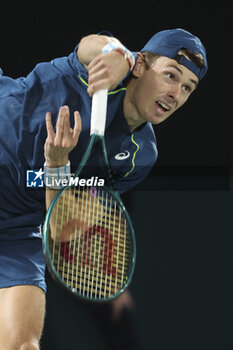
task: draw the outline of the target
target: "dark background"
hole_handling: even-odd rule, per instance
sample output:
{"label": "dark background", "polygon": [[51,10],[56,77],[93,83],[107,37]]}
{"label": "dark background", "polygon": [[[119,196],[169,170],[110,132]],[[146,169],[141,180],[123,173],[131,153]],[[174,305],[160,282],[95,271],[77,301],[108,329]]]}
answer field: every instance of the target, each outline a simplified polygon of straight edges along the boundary
{"label": "dark background", "polygon": [[[125,197],[135,228],[138,252],[136,270],[131,288],[137,306],[136,313],[139,332],[145,349],[231,349],[233,345],[232,334],[233,322],[232,295],[232,237],[233,227],[232,211],[233,203],[233,184],[232,159],[233,149],[232,78],[231,3],[221,1],[208,5],[203,1],[154,1],[93,3],[68,1],[58,2],[47,1],[29,2],[8,1],[0,4],[1,55],[0,66],[5,74],[14,78],[27,75],[37,63],[69,54],[83,36],[108,29],[130,49],[136,51],[141,49],[149,38],[160,30],[181,27],[199,36],[208,50],[209,72],[186,105],[166,122],[155,128],[159,151],[159,159],[149,177],[139,186]],[[55,286],[48,276],[47,316],[43,340],[43,350],[58,350],[67,348],[87,350],[105,349],[104,338],[87,308]]]}

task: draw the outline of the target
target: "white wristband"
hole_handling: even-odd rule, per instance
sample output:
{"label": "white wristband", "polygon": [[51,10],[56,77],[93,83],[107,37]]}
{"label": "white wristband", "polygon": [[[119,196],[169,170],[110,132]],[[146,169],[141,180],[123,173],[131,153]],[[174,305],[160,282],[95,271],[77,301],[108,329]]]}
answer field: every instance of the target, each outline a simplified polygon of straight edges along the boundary
{"label": "white wristband", "polygon": [[47,167],[46,162],[44,165],[44,180],[45,186],[51,189],[59,190],[68,185],[69,180],[70,176],[70,160],[65,166],[53,168]]}
{"label": "white wristband", "polygon": [[130,51],[124,46],[120,43],[114,42],[110,42],[103,47],[102,52],[103,53],[108,53],[114,50],[120,50],[124,56],[124,57],[128,62],[130,66],[130,70],[131,72],[135,64],[135,58],[131,51]]}

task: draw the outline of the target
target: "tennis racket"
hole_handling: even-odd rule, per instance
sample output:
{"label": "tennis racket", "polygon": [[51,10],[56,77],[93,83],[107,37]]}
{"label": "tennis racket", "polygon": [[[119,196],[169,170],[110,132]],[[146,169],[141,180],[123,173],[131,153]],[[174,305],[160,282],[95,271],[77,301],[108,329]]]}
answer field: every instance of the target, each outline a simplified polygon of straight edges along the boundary
{"label": "tennis racket", "polygon": [[136,258],[136,245],[133,227],[129,216],[118,194],[114,189],[113,181],[108,160],[104,136],[107,105],[107,90],[100,90],[93,95],[91,117],[91,134],[89,144],[75,175],[76,178],[85,166],[95,143],[99,142],[101,146],[103,161],[110,186],[83,187],[79,186],[68,186],[62,189],[54,198],[46,214],[43,230],[43,245],[48,269],[53,278],[72,293],[86,300],[99,301],[109,301],[123,293],[130,283],[134,271]]}

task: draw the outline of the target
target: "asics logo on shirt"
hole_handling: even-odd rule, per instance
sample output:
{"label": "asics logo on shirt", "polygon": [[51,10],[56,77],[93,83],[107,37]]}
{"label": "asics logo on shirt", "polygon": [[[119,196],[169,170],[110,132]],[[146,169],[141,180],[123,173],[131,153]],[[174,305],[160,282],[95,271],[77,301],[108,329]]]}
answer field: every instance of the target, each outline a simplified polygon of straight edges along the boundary
{"label": "asics logo on shirt", "polygon": [[122,152],[114,156],[116,157],[113,157],[117,160],[122,160],[126,159],[130,156],[130,152],[126,150]]}

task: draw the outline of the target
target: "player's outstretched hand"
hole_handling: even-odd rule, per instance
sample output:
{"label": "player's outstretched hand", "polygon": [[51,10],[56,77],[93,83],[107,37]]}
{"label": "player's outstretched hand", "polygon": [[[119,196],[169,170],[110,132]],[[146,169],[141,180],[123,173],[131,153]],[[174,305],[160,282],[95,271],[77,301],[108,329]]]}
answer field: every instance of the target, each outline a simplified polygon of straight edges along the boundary
{"label": "player's outstretched hand", "polygon": [[75,111],[74,114],[74,126],[73,130],[70,126],[70,114],[68,106],[62,106],[59,111],[56,127],[56,132],[54,132],[53,127],[51,120],[51,113],[46,113],[46,122],[47,136],[44,147],[44,154],[47,167],[60,167],[66,165],[68,162],[68,157],[69,153],[77,144],[81,130],[81,120],[79,112]]}

